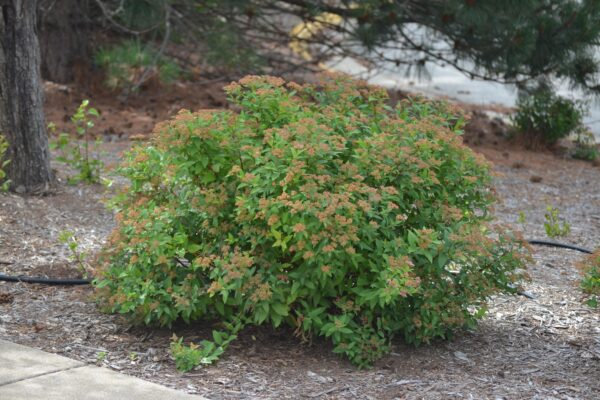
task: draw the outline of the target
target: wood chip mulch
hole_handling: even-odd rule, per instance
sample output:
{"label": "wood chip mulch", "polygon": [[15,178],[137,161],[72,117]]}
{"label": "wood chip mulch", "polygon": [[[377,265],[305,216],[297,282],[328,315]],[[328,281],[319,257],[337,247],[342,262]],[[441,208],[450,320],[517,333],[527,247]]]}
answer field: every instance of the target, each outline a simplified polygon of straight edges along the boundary
{"label": "wood chip mulch", "polygon": [[[169,338],[173,333],[195,341],[210,337],[211,326],[200,323],[170,328],[135,328],[123,317],[100,313],[91,297],[90,287],[53,287],[20,283],[0,282],[0,338],[31,346],[213,399],[600,399],[600,312],[584,305],[585,298],[578,286],[579,272],[575,266],[583,255],[568,250],[548,248],[534,248],[534,260],[528,268],[532,280],[524,285],[529,296],[496,296],[490,300],[488,314],[475,330],[461,333],[453,340],[415,348],[398,341],[392,353],[368,370],[359,370],[331,352],[331,347],[325,340],[301,345],[287,329],[248,328],[217,364],[184,374],[177,372],[168,351]],[[584,163],[558,159],[551,156],[511,152],[509,157],[499,152],[487,155],[497,163],[496,189],[502,201],[495,210],[497,219],[522,229],[527,238],[546,239],[543,224],[547,204],[556,207],[571,225],[571,234],[558,240],[589,248],[600,248],[600,169]],[[93,252],[99,249],[113,225],[113,216],[101,205],[102,188],[90,186],[65,186],[54,196],[27,198],[6,194],[0,196],[0,273],[23,274],[69,275],[68,251],[58,241],[59,232],[66,229],[74,231],[84,249]],[[521,211],[527,219],[523,226],[517,222]],[[533,183],[530,178],[535,175],[542,178]]]}

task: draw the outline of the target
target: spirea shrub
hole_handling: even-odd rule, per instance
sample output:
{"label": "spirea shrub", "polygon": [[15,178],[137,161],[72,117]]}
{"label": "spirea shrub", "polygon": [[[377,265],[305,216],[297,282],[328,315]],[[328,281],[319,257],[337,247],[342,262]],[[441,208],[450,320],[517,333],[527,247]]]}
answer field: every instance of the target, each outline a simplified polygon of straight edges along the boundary
{"label": "spirea shrub", "polygon": [[486,297],[498,292],[513,292],[523,268],[523,243],[506,229],[490,226],[490,207],[494,200],[490,185],[489,165],[462,144],[460,130],[463,120],[457,111],[441,103],[407,100],[392,109],[385,104],[386,92],[342,77],[327,77],[319,84],[302,86],[276,78],[249,76],[225,88],[236,111],[181,111],[175,119],[157,125],[151,144],[134,149],[121,170],[132,185],[114,201],[118,224],[101,256],[101,273],[96,281],[102,301],[108,310],[133,315],[139,322],[168,325],[177,320],[218,320],[234,326],[269,324],[276,327],[287,323],[302,340],[316,335],[331,339],[336,353],[342,353],[359,366],[366,366],[390,350],[390,340],[397,335],[414,344],[445,338],[460,328],[473,326],[484,313]]}

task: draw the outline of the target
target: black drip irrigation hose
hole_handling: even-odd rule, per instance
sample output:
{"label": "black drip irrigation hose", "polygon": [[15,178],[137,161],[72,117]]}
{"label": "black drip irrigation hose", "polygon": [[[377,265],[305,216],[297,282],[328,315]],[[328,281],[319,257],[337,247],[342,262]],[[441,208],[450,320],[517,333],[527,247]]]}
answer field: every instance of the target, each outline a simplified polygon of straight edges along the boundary
{"label": "black drip irrigation hose", "polygon": [[33,283],[51,285],[86,285],[91,283],[91,280],[85,279],[60,279],[39,277],[19,276],[11,276],[0,274],[0,281],[16,282]]}
{"label": "black drip irrigation hose", "polygon": [[[33,283],[51,285],[86,285],[91,283],[91,280],[87,279],[59,279],[38,277],[18,276],[9,276],[4,274],[0,274],[0,281],[16,282]],[[581,247],[552,241],[536,240],[528,240],[528,243],[532,245],[544,246],[568,249],[590,254],[592,254],[592,251]]]}
{"label": "black drip irrigation hose", "polygon": [[532,245],[544,246],[562,248],[578,251],[583,253],[592,254],[593,252],[594,251],[588,249],[577,246],[552,241],[536,240],[528,240],[528,243]]}

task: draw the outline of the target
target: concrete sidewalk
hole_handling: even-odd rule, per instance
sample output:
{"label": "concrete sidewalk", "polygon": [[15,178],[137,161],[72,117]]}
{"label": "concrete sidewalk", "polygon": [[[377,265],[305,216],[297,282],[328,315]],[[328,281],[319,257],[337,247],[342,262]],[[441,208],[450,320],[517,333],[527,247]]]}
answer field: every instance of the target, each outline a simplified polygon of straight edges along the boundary
{"label": "concrete sidewalk", "polygon": [[46,352],[0,340],[0,400],[7,400],[109,400],[201,400],[206,398],[191,395],[103,368],[88,365],[84,363]]}

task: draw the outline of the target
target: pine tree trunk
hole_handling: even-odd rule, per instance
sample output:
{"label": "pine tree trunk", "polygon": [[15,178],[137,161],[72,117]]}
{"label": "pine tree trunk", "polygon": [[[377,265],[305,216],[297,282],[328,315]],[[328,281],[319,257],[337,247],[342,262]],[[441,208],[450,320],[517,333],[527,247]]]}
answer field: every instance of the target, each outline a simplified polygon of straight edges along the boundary
{"label": "pine tree trunk", "polygon": [[0,0],[0,132],[8,139],[9,147],[6,157],[11,160],[7,168],[8,178],[12,180],[11,188],[20,193],[35,193],[46,192],[53,181],[43,107],[43,95],[40,76],[40,54],[36,28],[36,15],[38,0]]}
{"label": "pine tree trunk", "polygon": [[39,26],[40,32],[39,37],[42,60],[41,71],[43,78],[58,83],[69,83],[74,80],[73,71],[73,65],[86,63],[89,58],[87,53],[88,45],[87,29],[85,18],[88,11],[87,2],[78,0],[40,0],[39,10],[40,16]]}

